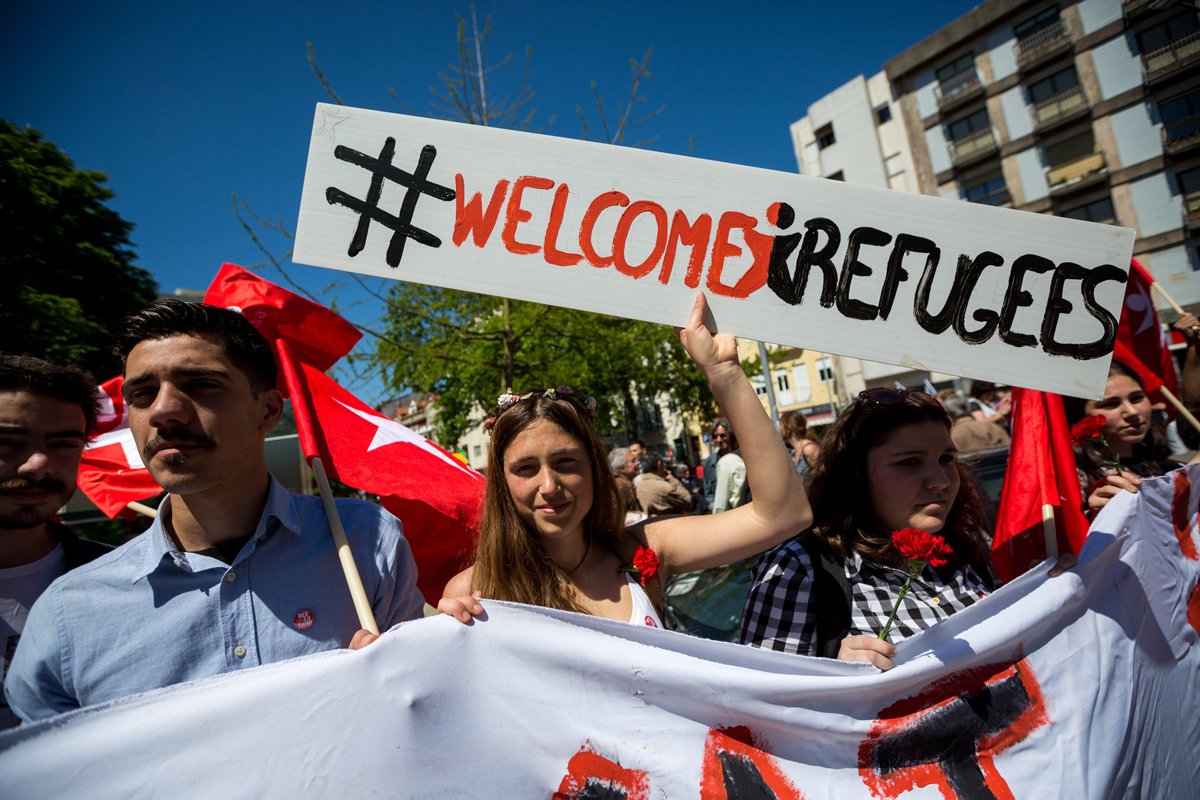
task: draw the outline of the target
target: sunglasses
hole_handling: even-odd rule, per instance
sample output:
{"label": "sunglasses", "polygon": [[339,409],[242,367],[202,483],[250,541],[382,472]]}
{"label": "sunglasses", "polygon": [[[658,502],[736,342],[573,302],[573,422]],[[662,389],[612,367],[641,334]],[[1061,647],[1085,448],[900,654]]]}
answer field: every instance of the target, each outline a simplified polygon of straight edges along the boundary
{"label": "sunglasses", "polygon": [[867,389],[860,392],[857,399],[861,401],[865,400],[879,406],[891,406],[903,404],[909,396],[920,403],[933,403],[937,400],[925,392],[918,390],[900,390],[889,388],[876,388],[874,389]]}

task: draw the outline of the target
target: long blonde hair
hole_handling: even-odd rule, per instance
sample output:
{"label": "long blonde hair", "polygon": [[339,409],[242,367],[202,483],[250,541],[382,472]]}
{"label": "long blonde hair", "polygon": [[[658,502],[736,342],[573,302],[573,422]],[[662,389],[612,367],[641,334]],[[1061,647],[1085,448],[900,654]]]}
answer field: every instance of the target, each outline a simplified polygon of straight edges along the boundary
{"label": "long blonde hair", "polygon": [[577,396],[553,392],[534,392],[500,414],[493,425],[488,458],[484,508],[476,550],[472,583],[485,597],[587,613],[577,604],[568,572],[552,558],[538,534],[520,516],[505,481],[504,458],[506,450],[520,433],[539,421],[549,420],[585,447],[592,474],[593,501],[583,523],[587,547],[611,551],[621,559],[623,513],[601,441],[591,421],[591,415]]}

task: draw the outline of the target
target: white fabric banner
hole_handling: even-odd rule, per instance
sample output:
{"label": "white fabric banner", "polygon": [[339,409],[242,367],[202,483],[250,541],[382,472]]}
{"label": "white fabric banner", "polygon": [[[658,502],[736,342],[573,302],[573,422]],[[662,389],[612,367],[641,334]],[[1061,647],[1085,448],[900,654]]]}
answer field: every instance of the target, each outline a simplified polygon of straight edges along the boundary
{"label": "white fabric banner", "polygon": [[1077,568],[1051,580],[1044,565],[940,625],[901,644],[895,670],[880,674],[873,667],[767,652],[594,618],[489,602],[489,618],[468,627],[442,616],[406,624],[363,651],[330,653],[140,695],[31,726],[0,736],[0,793],[15,798],[199,797],[796,798],[1184,797],[1200,786],[1200,682],[1197,506],[1200,499],[1200,467],[1145,482],[1139,496],[1123,494],[1098,518]]}

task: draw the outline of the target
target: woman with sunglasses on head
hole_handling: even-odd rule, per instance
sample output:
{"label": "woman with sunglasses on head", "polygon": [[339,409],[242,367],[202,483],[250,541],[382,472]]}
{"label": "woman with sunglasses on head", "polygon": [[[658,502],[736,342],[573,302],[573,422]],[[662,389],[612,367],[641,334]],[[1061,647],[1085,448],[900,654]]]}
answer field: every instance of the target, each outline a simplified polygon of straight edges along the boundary
{"label": "woman with sunglasses on head", "polygon": [[1155,424],[1151,400],[1136,373],[1120,361],[1112,360],[1103,396],[1093,401],[1064,396],[1064,407],[1068,424],[1074,426],[1086,417],[1101,417],[1104,423],[1097,436],[1074,447],[1084,495],[1084,512],[1090,518],[1122,491],[1137,492],[1143,478],[1162,475],[1182,465],[1170,459],[1164,432]]}
{"label": "woman with sunglasses on head", "polygon": [[706,377],[716,400],[738,431],[747,455],[746,467],[754,501],[721,515],[656,517],[628,529],[586,398],[564,387],[501,397],[501,407],[492,424],[483,515],[474,565],[450,580],[438,608],[465,623],[484,612],[479,598],[515,601],[661,627],[658,612],[665,580],[672,573],[705,569],[760,553],[807,526],[812,517],[804,490],[781,441],[738,362],[734,337],[711,334],[703,325],[708,302],[700,294],[686,327],[678,331],[683,346]]}
{"label": "woman with sunglasses on head", "polygon": [[[894,643],[925,629],[986,596],[994,588],[980,525],[980,502],[971,479],[964,479],[950,433],[951,421],[937,400],[921,392],[877,389],[862,392],[823,435],[820,458],[807,483],[813,510],[813,525],[802,534],[764,554],[756,566],[742,619],[742,643],[792,653],[869,662],[884,670],[893,666]],[[953,552],[943,567],[925,565],[900,603],[886,641],[876,637],[886,625],[908,576],[906,559],[892,543],[891,533],[908,528],[942,536]]]}

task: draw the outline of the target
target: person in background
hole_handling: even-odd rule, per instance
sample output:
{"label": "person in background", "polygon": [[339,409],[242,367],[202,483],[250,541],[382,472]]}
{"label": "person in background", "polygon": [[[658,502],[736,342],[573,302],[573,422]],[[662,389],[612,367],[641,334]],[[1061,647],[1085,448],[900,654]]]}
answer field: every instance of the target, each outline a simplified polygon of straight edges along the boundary
{"label": "person in background", "polygon": [[648,516],[685,513],[692,510],[691,492],[670,474],[666,460],[660,456],[648,455],[642,459],[640,471],[643,479],[636,487],[637,496],[642,508]]}
{"label": "person in background", "polygon": [[1081,487],[1085,495],[1084,512],[1090,519],[1121,491],[1137,492],[1143,478],[1162,475],[1182,465],[1169,458],[1169,448],[1162,430],[1154,424],[1151,400],[1135,371],[1114,358],[1110,366],[1103,396],[1093,400],[1064,396],[1063,400],[1068,424],[1073,426],[1086,417],[1097,416],[1104,418],[1100,436],[1075,446],[1076,462],[1081,474]]}
{"label": "person in background", "polygon": [[717,476],[711,513],[719,513],[737,507],[749,500],[749,488],[746,483],[746,468],[740,449],[735,449],[721,456],[717,463]]}
{"label": "person in background", "polygon": [[[4,672],[5,676],[34,602],[57,577],[110,551],[110,546],[82,539],[53,517],[75,492],[78,468],[87,439],[95,430],[98,408],[95,380],[85,372],[26,356],[4,355],[0,357],[0,641],[4,646]],[[0,697],[0,730],[14,726],[20,721]]]}
{"label": "person in background", "polygon": [[622,509],[628,514],[636,514],[641,515],[642,511],[632,479],[639,474],[639,463],[633,459],[629,448],[619,447],[611,451],[608,459],[616,490],[620,499]]}
{"label": "person in background", "polygon": [[1007,445],[1012,441],[1007,430],[1002,426],[986,422],[982,422],[972,416],[968,411],[966,401],[952,391],[947,394],[939,393],[938,398],[942,405],[953,420],[951,436],[957,449],[963,453]]}
{"label": "person in background", "polygon": [[702,481],[706,507],[711,511],[713,507],[715,498],[717,477],[717,465],[721,457],[737,449],[737,441],[732,428],[728,420],[724,418],[717,418],[710,429],[710,454],[702,463]]}
{"label": "person in background", "polygon": [[701,481],[693,474],[689,465],[685,463],[677,463],[672,468],[672,473],[679,482],[688,489],[692,496],[693,506],[693,513],[702,514],[707,512]]}
{"label": "person in background", "polygon": [[973,381],[970,386],[969,395],[967,406],[970,414],[976,421],[1002,426],[1007,430],[1012,409],[1011,395],[1007,394],[1002,397],[994,383],[983,381]]}
{"label": "person in background", "polygon": [[640,467],[641,461],[649,452],[644,442],[638,439],[633,439],[628,446],[629,456],[635,467],[635,471],[631,479],[635,486],[641,481]]}
{"label": "person in background", "polygon": [[793,463],[798,473],[802,478],[806,477],[815,464],[820,452],[820,448],[816,441],[810,436],[806,417],[799,411],[792,410],[782,415],[780,422],[780,431],[785,442],[791,450]]}

